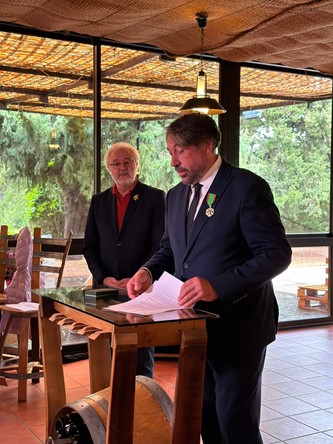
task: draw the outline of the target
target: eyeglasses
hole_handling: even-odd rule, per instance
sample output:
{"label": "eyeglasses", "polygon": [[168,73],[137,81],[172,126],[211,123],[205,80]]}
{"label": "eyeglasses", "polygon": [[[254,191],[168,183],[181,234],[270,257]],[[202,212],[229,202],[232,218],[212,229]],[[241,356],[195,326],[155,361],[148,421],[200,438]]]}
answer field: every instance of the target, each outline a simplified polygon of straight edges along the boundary
{"label": "eyeglasses", "polygon": [[130,159],[123,162],[117,161],[110,163],[109,166],[114,169],[120,169],[122,164],[125,168],[126,169],[133,167],[136,162],[136,160],[132,159]]}

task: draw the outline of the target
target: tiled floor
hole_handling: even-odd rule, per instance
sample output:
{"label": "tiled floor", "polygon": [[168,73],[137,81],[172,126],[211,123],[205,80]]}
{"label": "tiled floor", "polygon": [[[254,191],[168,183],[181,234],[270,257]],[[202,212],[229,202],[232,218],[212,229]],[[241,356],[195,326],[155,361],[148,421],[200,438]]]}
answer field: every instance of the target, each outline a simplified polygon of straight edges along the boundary
{"label": "tiled floor", "polygon": [[[333,326],[283,331],[279,332],[276,342],[269,346],[263,378],[262,414],[261,430],[265,444],[333,444]],[[0,387],[0,434],[2,443],[11,444],[37,444],[45,441],[44,381],[32,386],[29,382],[28,393],[28,401],[24,403],[17,403],[17,382],[12,380],[7,387]],[[88,368],[87,360],[64,364],[68,402],[82,398],[89,393]],[[155,366],[155,379],[167,392],[172,398],[175,382],[177,364],[175,360],[157,360]]]}

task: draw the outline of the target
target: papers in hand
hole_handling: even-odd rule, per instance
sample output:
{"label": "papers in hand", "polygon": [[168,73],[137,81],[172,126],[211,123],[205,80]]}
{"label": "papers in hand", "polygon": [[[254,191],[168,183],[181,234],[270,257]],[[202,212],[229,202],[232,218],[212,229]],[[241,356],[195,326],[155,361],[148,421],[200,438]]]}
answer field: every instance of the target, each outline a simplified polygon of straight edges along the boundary
{"label": "papers in hand", "polygon": [[183,282],[166,272],[165,271],[157,282],[156,280],[150,288],[139,296],[127,302],[106,307],[104,308],[106,309],[118,312],[129,313],[141,315],[149,315],[174,310],[182,309],[185,307],[180,306],[177,301]]}

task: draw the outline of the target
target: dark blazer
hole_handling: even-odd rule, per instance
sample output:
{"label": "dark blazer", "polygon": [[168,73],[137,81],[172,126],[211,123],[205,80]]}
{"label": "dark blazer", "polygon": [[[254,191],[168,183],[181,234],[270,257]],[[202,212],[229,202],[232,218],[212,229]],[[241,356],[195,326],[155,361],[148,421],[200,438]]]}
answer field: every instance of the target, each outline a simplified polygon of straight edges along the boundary
{"label": "dark blazer", "polygon": [[138,181],[131,195],[120,232],[118,231],[116,219],[116,200],[111,188],[93,196],[91,202],[87,220],[84,242],[83,253],[94,279],[98,284],[102,284],[104,278],[112,276],[117,279],[130,278],[140,267],[145,261],[149,259],[158,248],[164,229],[165,205],[165,195],[164,191],[146,185]]}
{"label": "dark blazer", "polygon": [[265,180],[247,170],[235,167],[224,160],[208,192],[217,195],[213,205],[214,213],[210,218],[205,212],[209,205],[204,201],[194,222],[190,238],[186,244],[185,221],[190,187],[180,183],[168,192],[166,207],[166,228],[159,251],[145,264],[156,279],[163,270],[171,270],[175,266],[175,276],[184,281],[196,276],[209,280],[220,297],[215,302],[200,302],[196,307],[220,314],[220,320],[208,323],[208,338],[214,336],[214,340],[227,347],[242,344],[246,347],[263,347],[274,340],[277,327],[278,308],[272,286],[271,279],[286,269],[291,260],[291,249],[287,241],[282,223],[270,189]]}

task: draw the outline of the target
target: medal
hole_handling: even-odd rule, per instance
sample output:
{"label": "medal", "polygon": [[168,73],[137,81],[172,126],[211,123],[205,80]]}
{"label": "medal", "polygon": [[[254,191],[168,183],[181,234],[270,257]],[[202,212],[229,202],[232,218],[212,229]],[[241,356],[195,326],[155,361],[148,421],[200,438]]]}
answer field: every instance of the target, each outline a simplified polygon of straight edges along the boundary
{"label": "medal", "polygon": [[213,216],[215,211],[214,208],[210,207],[208,209],[207,207],[205,214],[207,215],[205,216],[211,217]]}
{"label": "medal", "polygon": [[207,205],[208,203],[209,208],[207,208],[205,213],[207,217],[211,217],[213,216],[215,212],[214,208],[212,208],[212,206],[214,203],[216,199],[217,195],[212,193],[208,193],[206,199]]}

